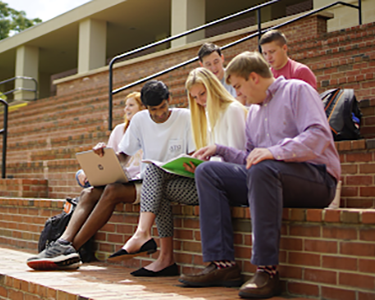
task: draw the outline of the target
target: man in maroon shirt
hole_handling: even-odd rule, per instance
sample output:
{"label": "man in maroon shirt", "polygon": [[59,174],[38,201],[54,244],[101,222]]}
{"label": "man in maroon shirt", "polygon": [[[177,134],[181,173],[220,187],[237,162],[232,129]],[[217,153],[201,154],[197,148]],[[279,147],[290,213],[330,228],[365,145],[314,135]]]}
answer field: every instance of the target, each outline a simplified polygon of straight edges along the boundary
{"label": "man in maroon shirt", "polygon": [[313,72],[305,65],[295,61],[289,58],[287,54],[288,47],[286,38],[284,34],[276,30],[272,30],[265,33],[260,40],[259,44],[261,47],[263,56],[270,65],[271,66],[271,70],[275,78],[283,76],[287,79],[299,79],[304,81],[311,85],[315,90],[317,87],[316,78]]}

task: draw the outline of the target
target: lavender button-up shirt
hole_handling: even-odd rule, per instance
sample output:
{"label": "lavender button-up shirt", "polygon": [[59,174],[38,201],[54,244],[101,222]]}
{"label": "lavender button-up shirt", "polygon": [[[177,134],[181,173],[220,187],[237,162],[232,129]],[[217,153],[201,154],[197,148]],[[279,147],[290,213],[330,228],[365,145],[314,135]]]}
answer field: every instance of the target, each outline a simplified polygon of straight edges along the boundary
{"label": "lavender button-up shirt", "polygon": [[255,148],[266,148],[270,150],[273,155],[275,160],[290,162],[306,162],[314,164],[322,164],[326,165],[327,171],[339,181],[341,170],[339,158],[322,104],[321,100],[318,94],[311,86],[304,82],[299,80],[287,80],[281,76],[274,81],[269,87],[267,91],[267,98],[260,104],[254,104],[250,106],[246,126],[246,151],[241,151],[234,148],[217,145],[217,154],[223,157],[225,161],[241,164],[246,164],[246,159],[249,153]]}

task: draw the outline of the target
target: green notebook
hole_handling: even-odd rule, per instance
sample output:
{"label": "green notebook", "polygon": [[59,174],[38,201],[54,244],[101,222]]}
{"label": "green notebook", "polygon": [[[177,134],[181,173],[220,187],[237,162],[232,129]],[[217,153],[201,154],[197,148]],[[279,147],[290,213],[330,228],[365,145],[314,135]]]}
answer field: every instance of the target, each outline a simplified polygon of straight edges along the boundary
{"label": "green notebook", "polygon": [[157,166],[169,173],[170,173],[185,177],[194,178],[194,173],[190,172],[186,170],[185,169],[183,165],[185,163],[193,162],[194,165],[197,166],[203,162],[205,162],[204,161],[185,154],[183,154],[173,159],[163,163],[158,161],[150,160],[144,160],[141,162],[148,163],[152,163]]}

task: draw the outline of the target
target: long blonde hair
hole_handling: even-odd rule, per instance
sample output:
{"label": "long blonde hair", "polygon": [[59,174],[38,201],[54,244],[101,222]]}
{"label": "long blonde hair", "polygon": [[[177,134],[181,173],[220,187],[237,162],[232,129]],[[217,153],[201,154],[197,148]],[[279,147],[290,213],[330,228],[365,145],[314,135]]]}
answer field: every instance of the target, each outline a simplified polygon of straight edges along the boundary
{"label": "long blonde hair", "polygon": [[[129,94],[125,97],[125,103],[126,105],[126,101],[130,98],[133,98],[137,103],[139,107],[139,110],[141,110],[145,109],[145,107],[142,102],[140,96],[141,96],[140,92],[133,92]],[[124,130],[124,134],[130,124],[130,120],[126,117],[126,112],[124,115],[124,125],[125,123]]]}
{"label": "long blonde hair", "polygon": [[[222,113],[226,110],[231,103],[237,100],[225,89],[221,83],[213,73],[207,69],[199,67],[193,70],[189,74],[185,84],[191,113],[191,125],[196,148],[198,149],[208,145],[207,136],[208,123],[206,116],[206,112],[207,110],[208,120],[212,131],[214,131],[215,126]],[[193,99],[190,94],[190,90],[194,84],[201,84],[205,87],[207,96],[206,101],[206,110]],[[246,108],[243,107],[245,115],[247,113]]]}

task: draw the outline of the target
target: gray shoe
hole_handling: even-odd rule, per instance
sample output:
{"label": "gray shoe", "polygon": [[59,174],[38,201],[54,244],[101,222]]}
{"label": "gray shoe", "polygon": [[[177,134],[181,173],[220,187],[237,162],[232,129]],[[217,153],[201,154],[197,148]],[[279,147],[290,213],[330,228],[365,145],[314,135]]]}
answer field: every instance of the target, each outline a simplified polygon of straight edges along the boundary
{"label": "gray shoe", "polygon": [[80,256],[71,244],[67,245],[64,245],[57,241],[50,244],[51,245],[41,252],[36,256],[32,257],[27,260],[27,265],[31,268],[35,270],[62,270],[77,269],[81,264]]}

